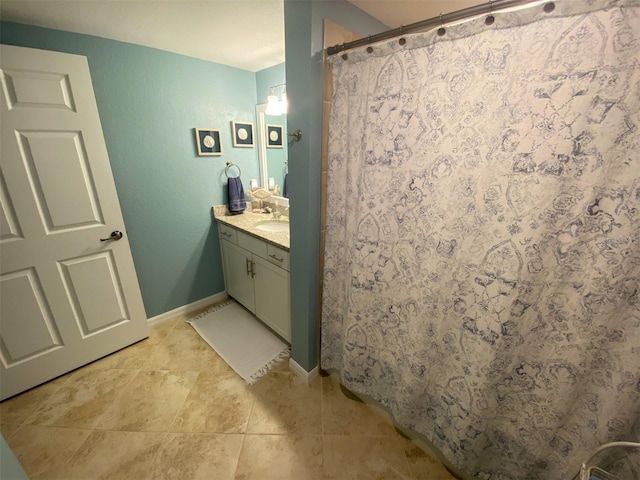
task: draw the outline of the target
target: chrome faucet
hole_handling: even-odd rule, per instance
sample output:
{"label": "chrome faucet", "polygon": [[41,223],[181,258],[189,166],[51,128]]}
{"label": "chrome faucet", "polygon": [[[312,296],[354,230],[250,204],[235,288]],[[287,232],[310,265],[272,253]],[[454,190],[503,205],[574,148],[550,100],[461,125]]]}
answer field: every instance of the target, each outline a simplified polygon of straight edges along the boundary
{"label": "chrome faucet", "polygon": [[275,205],[273,211],[273,216],[275,219],[279,219],[279,218],[282,214],[283,213],[279,210],[278,203],[276,200]]}

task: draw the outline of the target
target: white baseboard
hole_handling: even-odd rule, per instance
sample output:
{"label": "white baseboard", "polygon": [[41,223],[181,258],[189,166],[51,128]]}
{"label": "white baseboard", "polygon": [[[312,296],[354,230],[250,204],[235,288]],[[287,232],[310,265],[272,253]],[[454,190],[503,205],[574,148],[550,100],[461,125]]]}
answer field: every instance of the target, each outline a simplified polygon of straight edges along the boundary
{"label": "white baseboard", "polygon": [[148,319],[149,326],[157,325],[180,315],[185,315],[203,308],[210,304],[222,301],[228,298],[227,292],[225,291],[204,298],[161,314]]}
{"label": "white baseboard", "polygon": [[308,372],[302,367],[292,358],[290,358],[289,363],[289,367],[291,371],[301,378],[307,383],[311,383],[318,375],[319,371],[318,365],[309,372]]}

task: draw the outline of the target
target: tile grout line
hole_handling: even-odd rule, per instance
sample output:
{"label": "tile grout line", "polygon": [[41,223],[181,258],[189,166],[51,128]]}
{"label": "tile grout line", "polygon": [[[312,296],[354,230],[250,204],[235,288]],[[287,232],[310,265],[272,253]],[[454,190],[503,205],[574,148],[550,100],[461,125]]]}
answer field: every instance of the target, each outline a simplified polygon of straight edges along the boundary
{"label": "tile grout line", "polygon": [[[128,387],[132,384],[142,371],[155,371],[145,369],[151,360],[151,355],[138,369],[107,369],[110,370],[122,370],[135,371],[135,373],[127,383],[123,387],[121,392],[116,397],[106,410],[102,414],[98,416],[97,421],[92,425],[92,430],[97,431],[105,431],[97,427],[107,415],[114,407],[124,395]],[[172,327],[167,330],[167,334],[156,346],[160,346],[167,340],[169,333],[175,326],[177,319]],[[113,430],[116,431],[124,431],[122,430]],[[161,433],[168,433],[166,432],[158,432]]]}
{"label": "tile grout line", "polygon": [[254,435],[254,433],[250,432],[248,432],[248,427],[250,422],[251,416],[253,412],[256,399],[255,400],[255,396],[252,391],[252,401],[251,406],[249,410],[249,414],[247,415],[247,419],[245,424],[244,431],[241,433],[245,436],[248,434]]}
{"label": "tile grout line", "polygon": [[195,433],[193,432],[175,432],[171,431],[172,426],[174,426],[176,420],[181,412],[187,401],[189,396],[198,380],[202,371],[200,370],[197,375],[184,398],[179,408],[177,408],[175,413],[172,419],[168,424],[167,431],[164,433]]}
{"label": "tile grout line", "polygon": [[255,396],[255,395],[249,388],[249,392],[251,393],[251,405],[249,409],[249,413],[248,413],[244,427],[242,434],[247,436],[248,432],[247,432],[253,409],[256,401]]}
{"label": "tile grout line", "polygon": [[[201,358],[199,371],[197,370],[198,374],[191,385],[181,404],[177,409],[171,421],[167,423],[167,430],[163,433],[167,434],[172,433],[178,433],[176,432],[171,432],[171,429],[183,408],[188,398],[199,378],[202,371],[203,358],[202,360]],[[171,332],[175,330],[180,330],[175,328],[178,324],[182,318],[186,318],[186,315],[180,315],[172,319],[167,320],[167,322],[174,320],[174,322],[171,328],[167,330],[167,334],[159,345],[168,340]],[[193,370],[185,370],[169,369],[165,371],[174,371],[184,373],[184,372],[195,371]],[[145,365],[151,361],[150,357],[145,364]],[[148,370],[151,371],[159,371],[157,370]]]}
{"label": "tile grout line", "polygon": [[158,447],[150,462],[152,467],[152,478],[156,478],[156,470],[158,466],[160,456],[168,440],[170,433],[164,431],[162,441]]}
{"label": "tile grout line", "polygon": [[[67,460],[59,469],[72,465],[72,461],[84,445],[89,439],[95,430],[86,428],[81,428],[75,429],[71,427],[58,427],[51,425],[35,425],[47,428],[64,428],[76,430],[86,430],[90,432],[87,436],[69,456]],[[41,475],[48,472],[50,469],[46,468],[32,475],[35,476]]]}
{"label": "tile grout line", "polygon": [[240,448],[238,452],[238,453],[233,470],[233,474],[231,478],[231,479],[235,479],[237,472],[239,464],[240,457],[241,457],[245,442],[247,434],[243,432],[242,436],[242,440]]}
{"label": "tile grout line", "polygon": [[231,479],[235,479],[239,465],[239,461],[243,451],[246,439],[248,433],[247,432],[251,416],[253,412],[256,399],[254,394],[249,387],[251,395],[252,400],[242,434],[242,441],[235,463],[233,470],[233,474]]}
{"label": "tile grout line", "polygon": [[[201,375],[203,370],[204,358],[201,358],[198,373],[183,400],[172,419],[168,424],[167,430],[164,433],[185,433],[192,434],[195,432],[173,432],[171,430],[185,405],[188,399],[188,398]],[[175,320],[173,325],[167,332],[167,334],[163,340],[163,342],[167,340],[171,332],[175,330],[181,330],[175,327],[183,320],[186,322],[189,318],[189,315],[179,315]],[[182,372],[193,371],[193,370],[174,370],[173,371],[178,371]],[[167,371],[172,371],[171,369]]]}
{"label": "tile grout line", "polygon": [[97,427],[106,416],[109,412],[117,403],[120,400],[127,390],[127,387],[129,387],[140,373],[142,369],[129,369],[129,371],[135,371],[135,373],[128,382],[124,385],[119,393],[113,400],[109,406],[102,414],[98,415],[97,419],[92,425],[92,429],[96,431],[101,430],[97,428]]}
{"label": "tile grout line", "polygon": [[[164,436],[161,442],[151,460],[151,463],[153,471],[151,472],[152,478],[156,478],[156,471],[158,467],[160,457],[164,449],[168,443],[169,437],[171,435],[175,435],[175,433],[169,431],[174,422],[185,403],[193,387],[192,384],[181,406],[176,411],[176,413],[172,421],[168,423],[167,431],[161,432]],[[176,318],[166,320],[169,321],[173,321],[173,325],[167,331],[165,337],[156,345],[159,346],[166,342],[170,334],[178,323],[178,319],[184,315],[180,315]],[[142,365],[145,366],[150,363],[151,357]],[[194,385],[200,375],[200,371],[194,381]],[[149,370],[153,372],[158,370]],[[171,372],[171,369],[167,370]]]}
{"label": "tile grout line", "polygon": [[[24,420],[19,424],[22,426],[26,425],[30,425],[33,423],[29,423],[29,420],[36,417],[38,413],[47,402],[66,384],[67,384],[76,371],[80,370],[84,366],[71,372],[62,375],[60,376],[69,375],[69,377],[59,386],[46,397],[30,415],[26,416]],[[39,388],[43,386],[48,382],[44,383],[34,388]],[[12,433],[15,434],[19,429]],[[54,381],[55,379],[49,380]]]}
{"label": "tile grout line", "polygon": [[16,429],[8,436],[5,437],[3,433],[3,437],[4,437],[6,442],[10,445],[10,439],[12,439],[16,434],[18,432],[22,429],[28,424],[25,423],[21,423],[23,424],[12,424],[14,425],[18,425]]}

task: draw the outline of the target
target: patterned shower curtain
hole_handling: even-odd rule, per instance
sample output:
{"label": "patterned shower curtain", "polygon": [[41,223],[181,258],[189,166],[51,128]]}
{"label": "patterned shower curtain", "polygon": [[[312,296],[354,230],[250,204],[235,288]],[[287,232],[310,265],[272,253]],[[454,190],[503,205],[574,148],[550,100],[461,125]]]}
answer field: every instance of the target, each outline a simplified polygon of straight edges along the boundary
{"label": "patterned shower curtain", "polygon": [[597,446],[613,440],[640,440],[640,1],[559,0],[553,13],[544,13],[541,6],[499,15],[491,27],[481,18],[447,28],[445,36],[430,33],[407,36],[404,47],[395,39],[375,46],[372,54],[363,49],[348,52],[348,60],[333,56],[333,95],[330,125],[321,357],[322,369],[338,369],[345,387],[372,397],[390,409],[398,423],[426,437],[463,473],[485,479],[571,479]]}

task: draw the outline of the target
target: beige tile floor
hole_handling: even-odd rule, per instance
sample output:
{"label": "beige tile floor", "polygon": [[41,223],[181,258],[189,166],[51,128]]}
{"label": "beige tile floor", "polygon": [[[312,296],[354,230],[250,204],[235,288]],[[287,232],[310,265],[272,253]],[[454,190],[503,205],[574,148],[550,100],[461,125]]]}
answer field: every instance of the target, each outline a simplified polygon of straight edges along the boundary
{"label": "beige tile floor", "polygon": [[152,328],[148,339],[6,401],[0,404],[0,430],[31,479],[179,479],[308,480],[392,479],[447,480],[454,479],[443,466],[396,432],[385,419],[368,406],[346,398],[333,377],[316,378],[309,386],[288,370],[288,362],[284,361],[253,385],[248,385],[185,323],[186,317],[179,317]]}

